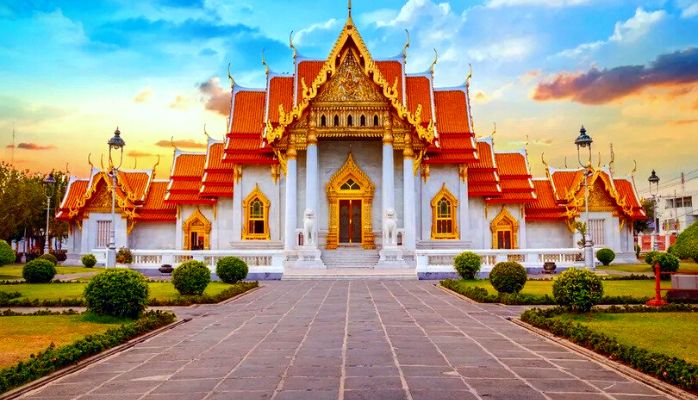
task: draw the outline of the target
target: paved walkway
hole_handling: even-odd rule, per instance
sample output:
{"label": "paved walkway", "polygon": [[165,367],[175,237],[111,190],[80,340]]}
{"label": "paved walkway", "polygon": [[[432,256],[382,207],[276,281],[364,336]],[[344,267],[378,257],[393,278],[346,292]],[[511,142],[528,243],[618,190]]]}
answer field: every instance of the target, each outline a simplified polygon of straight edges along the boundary
{"label": "paved walkway", "polygon": [[517,311],[499,306],[472,304],[445,293],[430,282],[409,281],[332,281],[298,282],[266,282],[263,288],[222,306],[203,306],[182,311],[195,316],[191,321],[83,370],[67,376],[28,396],[35,399],[246,399],[414,399],[586,399],[666,399],[656,391],[529,332],[501,317]]}

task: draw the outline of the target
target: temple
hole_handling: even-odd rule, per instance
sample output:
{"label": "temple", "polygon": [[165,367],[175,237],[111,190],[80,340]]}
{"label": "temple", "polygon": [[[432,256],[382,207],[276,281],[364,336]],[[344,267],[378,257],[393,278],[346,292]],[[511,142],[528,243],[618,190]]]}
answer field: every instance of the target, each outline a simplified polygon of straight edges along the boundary
{"label": "temple", "polygon": [[406,74],[408,41],[399,57],[381,60],[372,58],[350,15],[326,60],[301,58],[292,43],[294,73],[277,75],[266,67],[266,87],[255,89],[241,87],[232,79],[228,131],[223,141],[209,138],[206,152],[187,152],[176,149],[169,179],[156,179],[154,170],[118,170],[114,186],[111,167],[92,168],[89,178],[72,178],[56,218],[70,223],[69,254],[104,253],[112,226],[111,197],[116,194],[116,247],[130,247],[136,256],[135,268],[193,258],[210,259],[231,254],[246,258],[253,273],[271,277],[290,276],[296,271],[357,267],[396,269],[425,277],[452,272],[452,255],[471,248],[489,260],[514,259],[534,268],[549,260],[572,264],[580,262],[579,235],[573,225],[584,218],[585,180],[590,190],[588,230],[596,248],[611,247],[620,259],[634,259],[632,221],[645,217],[631,177],[615,177],[608,167],[595,167],[587,177],[582,169],[557,169],[546,165],[545,177],[535,178],[531,175],[526,150],[498,152],[492,137],[477,137],[473,128],[469,95],[469,76],[460,87],[438,88],[433,86],[436,60],[426,73]]}

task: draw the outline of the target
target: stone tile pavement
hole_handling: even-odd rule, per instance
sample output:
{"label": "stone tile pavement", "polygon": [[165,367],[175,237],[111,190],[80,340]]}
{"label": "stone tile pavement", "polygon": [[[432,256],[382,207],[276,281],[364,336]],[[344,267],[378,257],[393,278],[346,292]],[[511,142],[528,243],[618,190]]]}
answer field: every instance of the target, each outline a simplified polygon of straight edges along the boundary
{"label": "stone tile pavement", "polygon": [[502,318],[519,313],[520,309],[469,303],[443,292],[430,281],[286,281],[265,283],[263,288],[224,305],[180,309],[180,317],[193,316],[191,321],[82,370],[64,377],[26,396],[32,399],[168,399],[278,399],[409,399],[413,400],[468,399],[654,399],[667,398],[655,390],[536,335]]}

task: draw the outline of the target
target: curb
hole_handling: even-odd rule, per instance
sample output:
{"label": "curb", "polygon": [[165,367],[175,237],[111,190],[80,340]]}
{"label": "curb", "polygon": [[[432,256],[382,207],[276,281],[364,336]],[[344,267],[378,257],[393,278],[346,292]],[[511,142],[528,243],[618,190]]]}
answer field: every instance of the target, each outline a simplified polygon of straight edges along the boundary
{"label": "curb", "polygon": [[549,332],[531,325],[517,318],[507,318],[513,323],[522,327],[547,339],[568,349],[576,352],[594,361],[612,369],[635,380],[645,384],[662,393],[674,398],[682,400],[694,400],[698,398],[694,395],[674,386],[651,376],[638,371],[619,362],[614,361],[593,351],[578,345],[566,339],[556,336]]}
{"label": "curb", "polygon": [[95,355],[79,361],[74,364],[61,369],[43,377],[0,395],[0,400],[8,400],[17,398],[71,373],[81,370],[97,362],[117,353],[121,352],[147,340],[163,332],[171,329],[190,321],[192,318],[186,318],[162,327],[138,337],[132,339],[122,344]]}
{"label": "curb", "polygon": [[258,286],[241,293],[228,299],[222,301],[218,303],[214,303],[217,305],[224,305],[232,302],[248,294],[256,291],[264,287],[263,285],[259,284],[258,285]]}

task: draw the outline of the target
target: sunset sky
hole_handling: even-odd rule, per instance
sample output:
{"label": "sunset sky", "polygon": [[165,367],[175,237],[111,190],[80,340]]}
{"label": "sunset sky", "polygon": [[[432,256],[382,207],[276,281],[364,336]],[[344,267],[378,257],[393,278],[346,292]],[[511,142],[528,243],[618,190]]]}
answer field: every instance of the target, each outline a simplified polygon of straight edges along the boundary
{"label": "sunset sky", "polygon": [[[500,150],[521,148],[529,137],[529,154],[534,174],[542,175],[541,152],[552,166],[577,165],[573,141],[583,123],[594,140],[594,164],[601,151],[601,165],[609,162],[609,145],[614,143],[617,175],[628,175],[636,159],[638,186],[642,193],[652,167],[666,181],[698,168],[698,1],[682,0],[631,1],[609,0],[554,0],[410,1],[353,0],[353,18],[375,59],[400,55],[407,28],[411,35],[407,72],[427,71],[437,48],[439,55],[435,78],[437,86],[462,85],[470,63],[474,69],[471,88],[472,109],[477,135],[489,135],[496,123],[495,143]],[[269,0],[51,1],[9,0],[0,6],[0,159],[12,160],[12,130],[16,129],[15,165],[39,171],[68,168],[73,175],[88,174],[87,154],[91,152],[96,165],[117,124],[127,144],[124,167],[152,167],[158,154],[163,158],[157,174],[167,178],[172,155],[171,136],[185,149],[199,149],[205,142],[203,125],[212,137],[224,137],[227,112],[214,105],[229,89],[225,72],[228,62],[237,83],[246,87],[264,87],[264,71],[260,62],[263,49],[273,72],[292,72],[292,60],[287,38],[292,30],[301,56],[325,59],[346,19],[346,1],[295,0],[282,2]]]}

